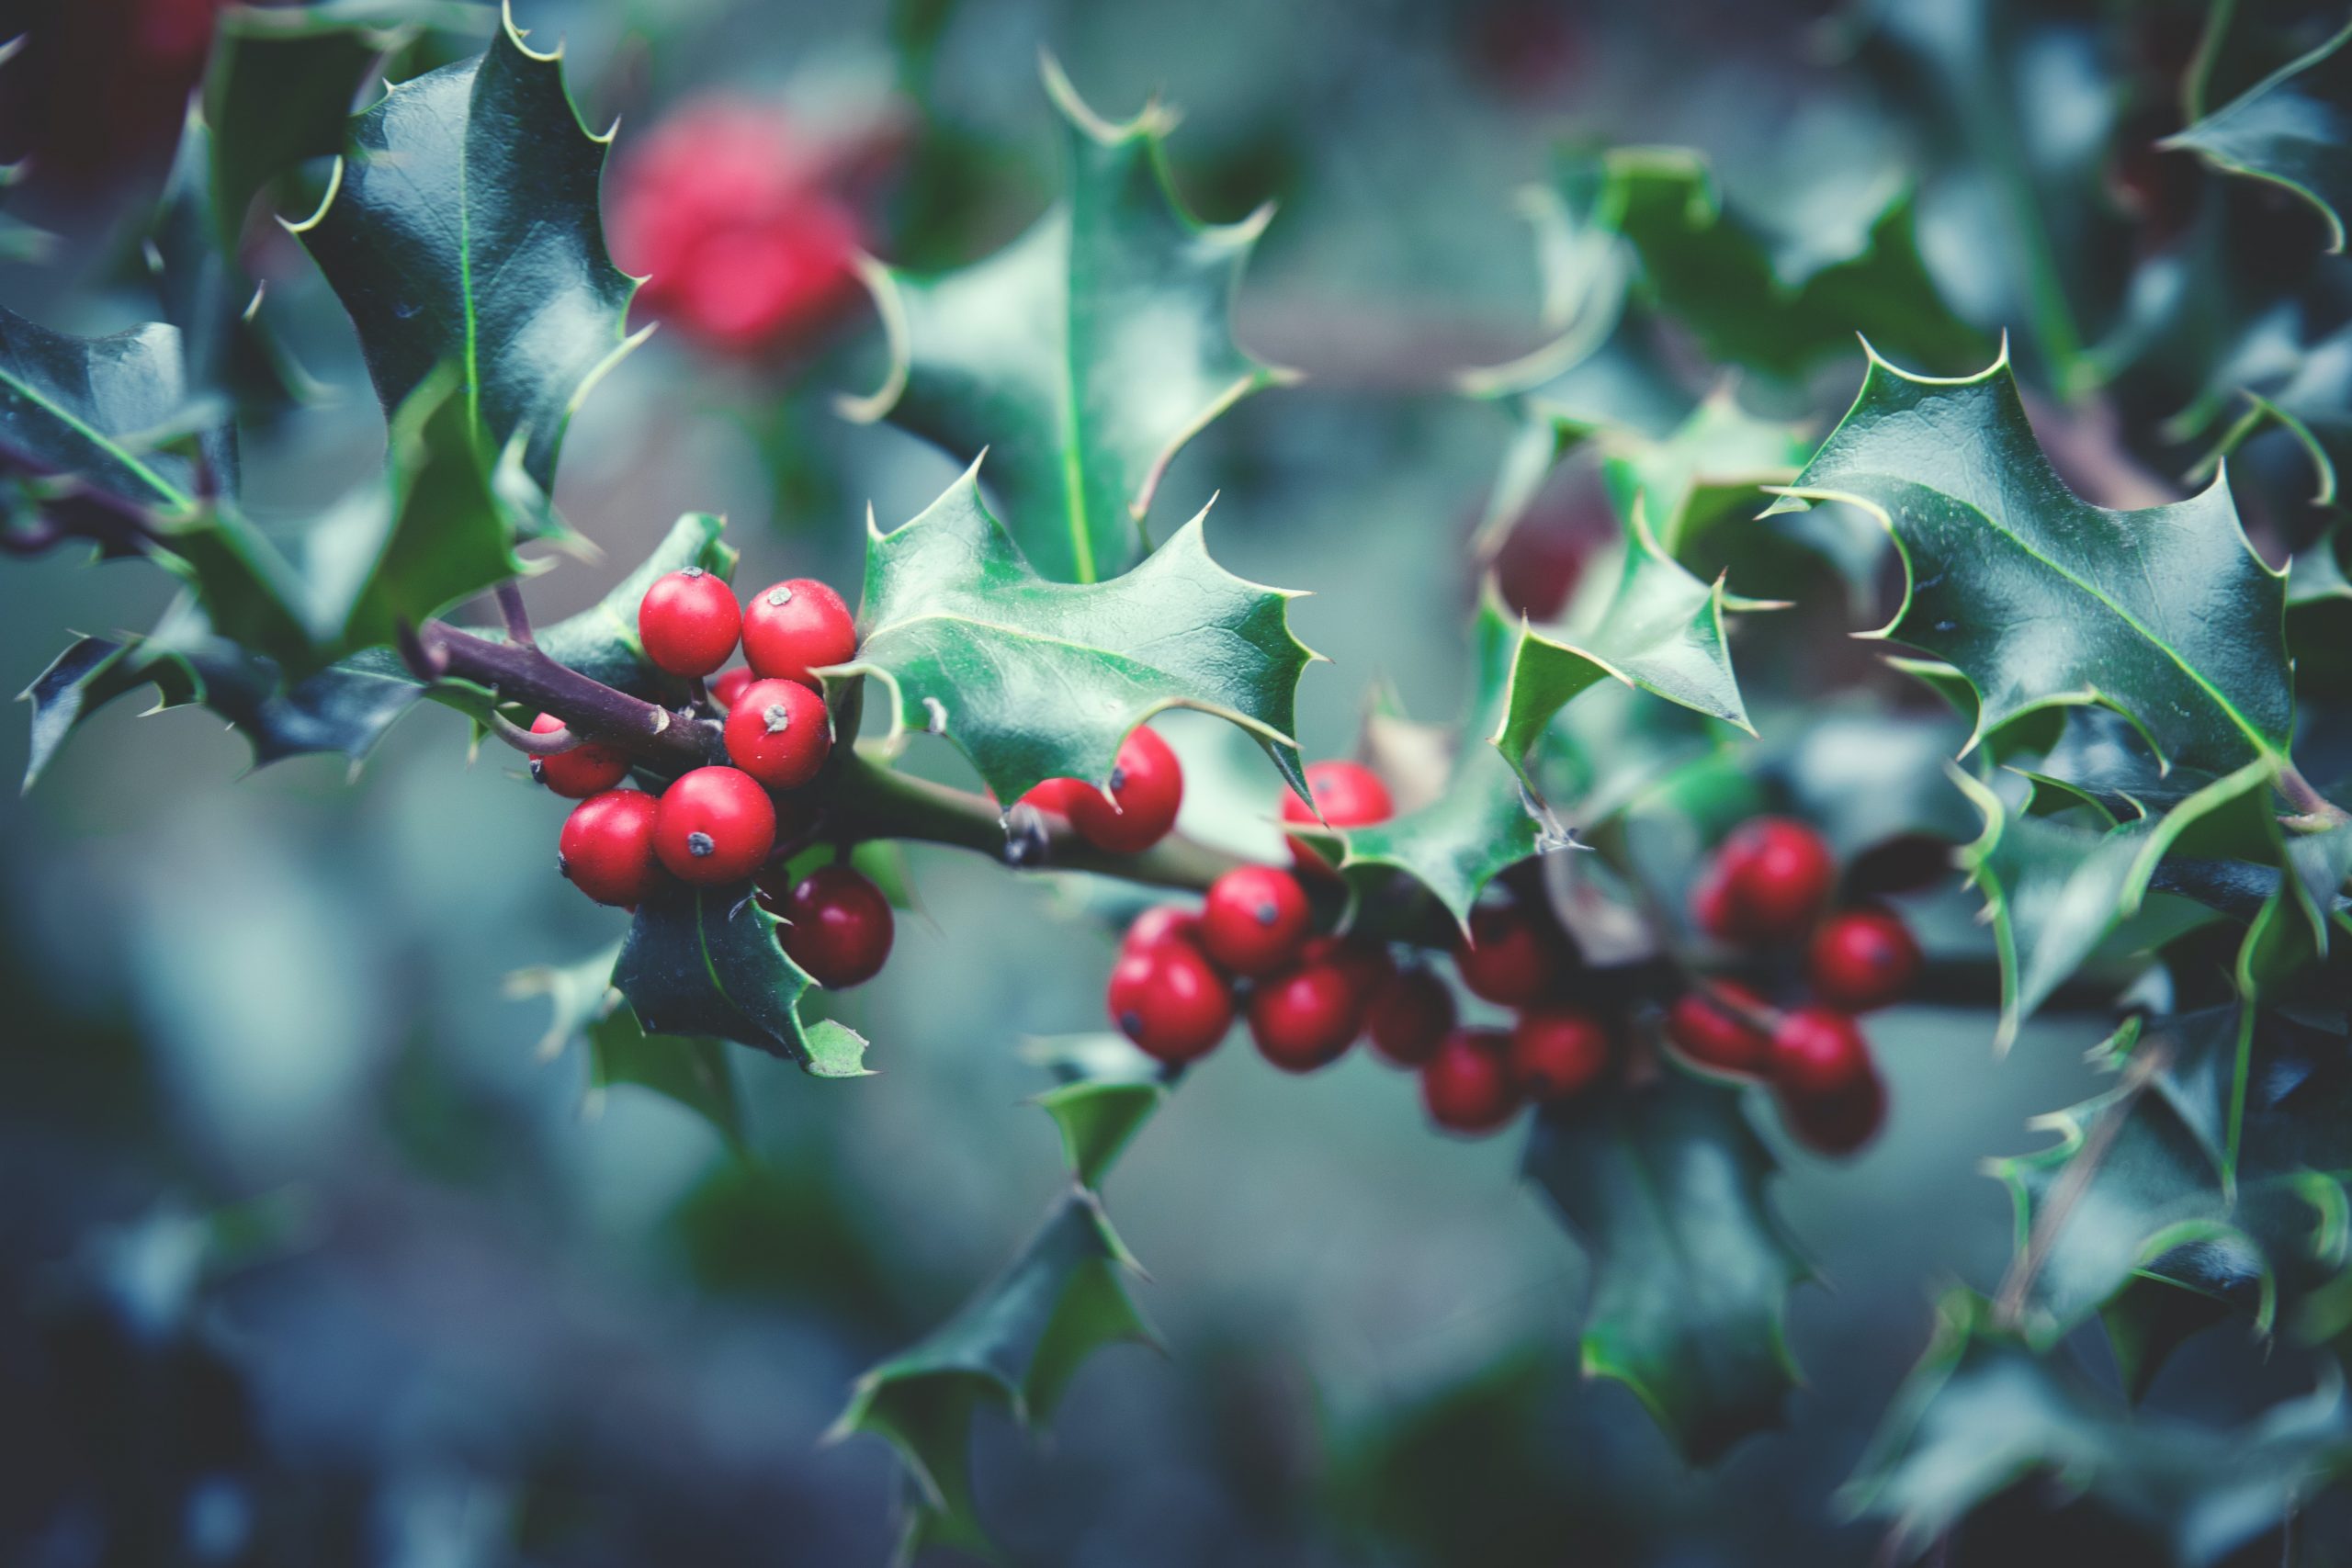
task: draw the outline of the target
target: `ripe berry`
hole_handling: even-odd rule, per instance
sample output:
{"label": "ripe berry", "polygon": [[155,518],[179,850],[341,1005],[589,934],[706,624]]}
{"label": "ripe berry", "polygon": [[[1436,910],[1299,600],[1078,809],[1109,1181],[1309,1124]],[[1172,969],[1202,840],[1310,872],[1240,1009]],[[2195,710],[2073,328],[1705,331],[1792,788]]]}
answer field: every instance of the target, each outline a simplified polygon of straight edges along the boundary
{"label": "ripe berry", "polygon": [[1808,825],[1790,818],[1766,818],[1751,820],[1734,832],[1717,853],[1717,874],[1724,880],[1724,924],[1737,938],[1749,941],[1791,942],[1802,935],[1827,899],[1837,870],[1827,843]]}
{"label": "ripe berry", "polygon": [[681,879],[700,885],[724,884],[748,878],[763,864],[775,841],[777,827],[775,807],[765,790],[746,773],[729,766],[707,766],[688,772],[672,784],[661,797],[654,835],[654,847],[663,865]]}
{"label": "ripe berry", "polygon": [[1228,986],[1190,942],[1167,940],[1152,946],[1127,950],[1114,966],[1106,997],[1113,1021],[1143,1050],[1162,1062],[1180,1065],[1205,1055],[1222,1042],[1233,1021],[1233,998]]}
{"label": "ripe berry", "polygon": [[1523,1006],[1540,996],[1567,958],[1561,945],[1540,921],[1518,906],[1486,906],[1472,910],[1467,941],[1457,940],[1454,956],[1463,982],[1472,992],[1487,1000],[1507,1007]]}
{"label": "ripe berry", "polygon": [[658,804],[652,795],[635,789],[615,789],[590,796],[572,809],[560,832],[559,846],[559,871],[584,894],[600,904],[632,908],[659,886],[662,873],[652,847]]}
{"label": "ripe berry", "polygon": [[1029,806],[1040,811],[1069,817],[1071,800],[1077,793],[1090,788],[1083,782],[1073,778],[1051,778],[1035,784],[1020,797],[1019,804]]}
{"label": "ripe berry", "polygon": [[[1371,769],[1351,761],[1331,760],[1310,764],[1304,772],[1309,791],[1329,826],[1340,829],[1374,825],[1388,820],[1394,814],[1393,801],[1385,784]],[[1281,818],[1285,823],[1317,827],[1315,813],[1293,792],[1285,792],[1281,804]],[[1295,836],[1289,840],[1295,862],[1303,869],[1331,869],[1322,854]]]}
{"label": "ripe berry", "polygon": [[1135,919],[1122,940],[1123,953],[1154,948],[1164,942],[1180,940],[1196,943],[1200,933],[1201,915],[1180,905],[1162,905],[1148,909]]}
{"label": "ripe berry", "polygon": [[[1665,1028],[1668,1039],[1682,1056],[1701,1068],[1734,1076],[1761,1077],[1768,1068],[1771,1049],[1770,1036],[1728,1010],[1703,990],[1694,989],[1678,998],[1668,1012]],[[1713,988],[1731,1000],[1759,1010],[1767,1009],[1762,998],[1747,987],[1732,981],[1715,981]]]}
{"label": "ripe berry", "polygon": [[751,683],[729,711],[723,733],[729,760],[769,789],[788,790],[808,784],[824,765],[832,746],[831,720],[824,700],[812,690],[789,681],[765,680]]}
{"label": "ripe berry", "polygon": [[851,866],[836,863],[819,868],[797,884],[775,910],[786,922],[777,933],[786,954],[821,986],[831,990],[857,986],[880,972],[891,950],[895,918],[881,888]]}
{"label": "ripe berry", "polygon": [[1872,908],[1840,912],[1823,923],[1815,932],[1808,952],[1807,976],[1815,992],[1824,1003],[1852,1013],[1874,1010],[1902,998],[1916,977],[1921,962],[1920,951],[1902,919],[1889,910]]}
{"label": "ripe berry", "polygon": [[853,616],[842,596],[826,583],[809,579],[793,579],[775,583],[752,597],[743,612],[741,636],[746,660],[761,677],[793,681],[814,689],[821,684],[812,671],[843,663],[853,659],[858,644]]}
{"label": "ripe berry", "polygon": [[1692,893],[1691,909],[1695,924],[1708,935],[1722,942],[1740,942],[1746,940],[1739,915],[1731,903],[1729,879],[1718,869],[1700,882]]}
{"label": "ripe berry", "polygon": [[[628,757],[611,747],[584,742],[564,752],[531,758],[530,767],[534,777],[557,795],[573,799],[583,799],[618,785],[629,773]],[[546,734],[565,728],[563,721],[551,715],[540,714],[531,725],[532,733]]]}
{"label": "ripe berry", "polygon": [[1369,1037],[1374,1047],[1397,1066],[1416,1067],[1428,1061],[1456,1021],[1456,1008],[1452,990],[1433,970],[1417,967],[1392,973],[1373,994],[1367,1011]]}
{"label": "ripe berry", "polygon": [[1532,1100],[1548,1102],[1573,1095],[1597,1081],[1610,1066],[1614,1044],[1607,1025],[1581,1010],[1563,1007],[1532,1010],[1522,1014],[1510,1036],[1510,1061],[1514,1084]]}
{"label": "ripe berry", "polygon": [[1303,1074],[1331,1063],[1345,1052],[1362,1028],[1366,997],[1355,976],[1336,956],[1306,963],[1260,982],[1249,1004],[1249,1020],[1253,1038],[1265,1059],[1285,1071]]}
{"label": "ripe berry", "polygon": [[756,677],[748,667],[738,666],[722,671],[709,681],[707,691],[713,703],[722,714],[730,709],[742,692]]}
{"label": "ripe berry", "polygon": [[1777,1087],[1795,1096],[1821,1096],[1840,1090],[1875,1071],[1868,1043],[1857,1024],[1848,1014],[1815,1006],[1785,1014],[1771,1037],[1767,1074]]}
{"label": "ripe berry", "polygon": [[680,676],[701,677],[717,671],[734,652],[741,629],[742,615],[728,584],[699,568],[689,568],[659,577],[642,597],[639,610],[639,636],[647,658],[661,669]]}
{"label": "ripe berry", "polygon": [[1073,829],[1091,844],[1111,852],[1134,853],[1150,848],[1173,827],[1182,797],[1182,773],[1173,750],[1148,727],[1138,727],[1126,737],[1120,748],[1106,791],[1081,787],[1069,793],[1067,808]]}
{"label": "ripe berry", "polygon": [[1506,1039],[1497,1031],[1458,1029],[1449,1033],[1420,1071],[1420,1085],[1428,1112],[1441,1127],[1464,1134],[1479,1134],[1497,1131],[1519,1110],[1520,1101],[1509,1066]]}
{"label": "ripe berry", "polygon": [[1775,1098],[1786,1127],[1798,1141],[1819,1154],[1839,1157],[1856,1153],[1872,1138],[1883,1124],[1886,1109],[1886,1087],[1873,1067],[1836,1090],[1808,1095],[1778,1090]]}
{"label": "ripe berry", "polygon": [[1201,919],[1199,942],[1211,959],[1231,974],[1264,976],[1297,960],[1308,936],[1312,912],[1304,891],[1289,873],[1264,866],[1241,866],[1222,874],[1208,889]]}

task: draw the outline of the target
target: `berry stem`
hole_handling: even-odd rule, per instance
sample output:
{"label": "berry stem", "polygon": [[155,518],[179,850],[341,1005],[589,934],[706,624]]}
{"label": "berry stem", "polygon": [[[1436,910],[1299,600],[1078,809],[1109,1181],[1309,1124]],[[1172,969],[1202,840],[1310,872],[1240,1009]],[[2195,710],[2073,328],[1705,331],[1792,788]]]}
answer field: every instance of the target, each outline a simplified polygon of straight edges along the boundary
{"label": "berry stem", "polygon": [[537,644],[531,622],[520,592],[519,584],[512,578],[499,583],[495,591],[496,601],[510,641],[518,647],[536,649]]}
{"label": "berry stem", "polygon": [[533,645],[495,641],[434,620],[402,641],[402,653],[413,672],[428,682],[454,678],[490,689],[501,702],[517,702],[561,719],[571,734],[607,744],[650,762],[684,769],[719,760],[719,745],[715,728],[678,719],[663,708],[621,692],[556,662]]}
{"label": "berry stem", "polygon": [[536,757],[552,756],[576,749],[583,743],[565,727],[552,731],[536,731],[524,728],[493,709],[487,713],[488,730],[499,739],[518,751]]}

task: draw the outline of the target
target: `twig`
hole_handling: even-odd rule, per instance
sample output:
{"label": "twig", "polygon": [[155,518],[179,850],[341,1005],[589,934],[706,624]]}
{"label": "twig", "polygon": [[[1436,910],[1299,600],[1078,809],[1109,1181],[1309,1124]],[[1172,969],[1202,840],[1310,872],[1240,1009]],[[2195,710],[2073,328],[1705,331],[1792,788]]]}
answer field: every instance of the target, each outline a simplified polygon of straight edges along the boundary
{"label": "twig", "polygon": [[518,647],[537,649],[533,628],[517,583],[514,579],[509,579],[500,583],[496,590],[496,599],[509,639]]}
{"label": "twig", "polygon": [[401,651],[411,669],[425,680],[458,679],[492,690],[502,702],[517,702],[562,720],[570,736],[606,744],[649,762],[683,770],[705,764],[719,755],[716,727],[677,720],[668,710],[619,691],[556,662],[535,646],[492,641],[436,620],[401,641]]}

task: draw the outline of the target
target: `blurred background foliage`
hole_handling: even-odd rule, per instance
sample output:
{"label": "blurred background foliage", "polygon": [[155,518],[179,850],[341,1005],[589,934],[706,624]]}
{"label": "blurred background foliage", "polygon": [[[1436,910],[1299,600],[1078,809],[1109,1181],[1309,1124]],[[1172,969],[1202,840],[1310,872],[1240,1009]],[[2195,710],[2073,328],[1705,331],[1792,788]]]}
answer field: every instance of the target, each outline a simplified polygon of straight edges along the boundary
{"label": "blurred background foliage", "polygon": [[[876,1043],[877,1077],[835,1085],[737,1054],[748,1157],[677,1104],[626,1084],[593,1093],[579,1045],[543,1060],[544,1002],[502,990],[511,971],[576,960],[619,929],[551,874],[557,808],[444,713],[401,726],[361,770],[310,756],[249,774],[245,745],[200,708],[137,719],[127,704],[101,714],[29,795],[0,807],[0,1553],[20,1563],[855,1563],[888,1556],[897,1472],[879,1443],[820,1444],[856,1372],[943,1318],[1019,1244],[1063,1179],[1023,1039],[1095,1029],[1112,938],[1073,892],[938,851],[914,856],[919,905],[887,977],[836,1006]],[[963,265],[1018,234],[1059,185],[1040,49],[1107,115],[1161,93],[1186,114],[1170,153],[1193,209],[1218,221],[1278,203],[1237,303],[1241,344],[1308,377],[1216,424],[1172,469],[1162,519],[1221,495],[1209,525],[1221,560],[1248,579],[1312,589],[1294,625],[1335,664],[1309,674],[1300,732],[1309,756],[1347,751],[1375,683],[1422,716],[1457,711],[1477,573],[1471,542],[1515,432],[1508,405],[1462,398],[1455,378],[1546,344],[1549,293],[1518,197],[1603,144],[1698,148],[1778,266],[1834,254],[1894,194],[1911,194],[1925,264],[1959,317],[1956,372],[2007,328],[2067,477],[2110,505],[2177,496],[2231,423],[2269,344],[2340,326],[2306,206],[2169,151],[2204,6],[1893,0],[1875,5],[1193,0],[1095,6],[1054,0],[517,0],[537,42],[559,38],[587,121],[620,125],[608,193],[675,118],[721,103],[782,118],[863,245],[916,269]],[[2098,1018],[2053,1012],[1996,1062],[1983,1004],[1902,1009],[1875,1026],[1894,1106],[1887,1134],[1850,1165],[1787,1155],[1777,1201],[1829,1287],[1795,1292],[1788,1331],[1805,1379],[1788,1427],[1693,1471],[1621,1387],[1577,1375],[1584,1264],[1518,1173],[1517,1137],[1462,1145],[1431,1136],[1408,1086],[1363,1054],[1306,1083],[1228,1050],[1155,1121],[1109,1183],[1166,1355],[1119,1348],[1088,1364],[1046,1442],[984,1415],[975,1463],[983,1510],[1012,1561],[1041,1563],[1864,1563],[1883,1533],[1830,1503],[1930,1333],[1943,1284],[1993,1288],[2012,1249],[2009,1201],[1978,1162],[2041,1145],[2026,1119],[2091,1093]],[[727,513],[749,575],[855,578],[865,506],[888,525],[921,510],[956,465],[898,430],[845,422],[832,400],[876,386],[888,359],[862,294],[822,291],[752,331],[679,319],[615,372],[576,422],[558,502],[604,555],[530,583],[542,619],[582,608],[687,509]],[[0,277],[11,307],[64,330],[104,333],[148,317],[138,243],[213,28],[197,0],[1,0],[0,157],[27,156]],[[1751,549],[1745,534],[1723,545],[1742,592],[1801,600],[1805,615],[1743,619],[1736,644],[1770,789],[1814,805],[1886,773],[1890,714],[1933,733],[1900,776],[1938,780],[1953,721],[1843,637],[1884,618],[1882,559]],[[381,435],[350,326],[299,245],[261,221],[244,248],[303,394],[246,433],[246,503],[261,522],[309,514],[379,461]],[[28,682],[73,630],[143,626],[165,603],[159,579],[50,557],[0,571],[0,675]],[[1609,478],[1596,450],[1535,488],[1502,565],[1520,604],[1554,608],[1607,521]],[[1955,1562],[2155,1551],[2064,1489],[2028,1480],[1951,1543]],[[2311,1364],[2227,1334],[2196,1340],[2159,1378],[2154,1409],[2231,1423],[2311,1385]],[[2233,463],[2250,531],[2275,560],[2316,527],[2304,449],[2267,428]],[[1737,384],[1748,412],[1821,432],[1860,378],[1844,348]],[[1272,784],[1178,720],[1211,832],[1272,811]],[[2333,28],[2327,7],[2275,6],[2213,72],[2217,103]],[[481,48],[493,14],[447,4],[386,69],[397,78]],[[1700,353],[1669,341],[1658,434],[1710,389]],[[1956,897],[1915,910],[1932,945],[1983,948]],[[1948,801],[1889,807],[1894,828],[1972,831]],[[2324,1508],[2304,1524],[2300,1562],[2352,1561]]]}

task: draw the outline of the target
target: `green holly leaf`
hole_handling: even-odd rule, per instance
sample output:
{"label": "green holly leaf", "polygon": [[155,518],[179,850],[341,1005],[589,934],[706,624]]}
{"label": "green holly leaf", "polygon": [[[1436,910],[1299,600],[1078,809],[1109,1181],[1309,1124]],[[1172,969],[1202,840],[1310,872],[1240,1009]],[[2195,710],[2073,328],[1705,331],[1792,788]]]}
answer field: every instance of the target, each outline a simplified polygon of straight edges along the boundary
{"label": "green holly leaf", "polygon": [[2163,146],[2193,150],[2220,169],[2279,185],[2315,207],[2329,228],[2331,252],[2345,248],[2344,211],[2352,195],[2352,55],[2344,51],[2352,30],[2347,28],[2311,52],[2288,64],[2240,96],[2165,141]]}
{"label": "green holly leaf", "polygon": [[1487,734],[1507,760],[1518,767],[1560,708],[1604,679],[1615,679],[1752,733],[1724,644],[1723,583],[1702,583],[1666,554],[1638,516],[1628,528],[1614,588],[1587,606],[1571,606],[1570,619],[1555,627],[1521,627],[1512,651],[1498,718]]}
{"label": "green holly leaf", "polygon": [[1602,440],[1601,475],[1620,518],[1646,517],[1663,551],[1678,558],[1704,530],[1736,514],[1752,513],[1762,486],[1786,482],[1799,472],[1815,446],[1799,426],[1748,415],[1725,384],[1704,400],[1671,433],[1660,440]]}
{"label": "green holly leaf", "polygon": [[1788,243],[1726,203],[1703,156],[1684,148],[1621,148],[1568,159],[1559,181],[1567,208],[1577,221],[1621,237],[1638,258],[1632,285],[1691,332],[1713,358],[1791,379],[1826,361],[1855,352],[1857,333],[1915,362],[1954,370],[1982,360],[1985,339],[1947,307],[1919,256],[1909,193],[1877,197],[1874,210],[1858,216],[1840,244]]}
{"label": "green holly leaf", "polygon": [[1140,1271],[1104,1215],[1096,1187],[1108,1166],[1165,1094],[1159,1085],[1116,1080],[1067,1082],[1044,1100],[1060,1129],[1076,1182],[1054,1205],[1044,1225],[999,1276],[928,1337],[861,1375],[830,1439],[866,1433],[883,1438],[897,1450],[910,1481],[911,1506],[899,1561],[907,1562],[927,1545],[947,1545],[985,1557],[994,1552],[977,1514],[968,1461],[970,1420],[983,1403],[1006,1408],[1025,1427],[1046,1423],[1083,1360],[1096,1349],[1120,1342],[1159,1343],[1128,1292],[1127,1280]]}
{"label": "green holly leaf", "polygon": [[2320,1339],[2303,1308],[2347,1277],[2346,1183],[2352,1176],[2352,1091],[2339,1004],[2328,1026],[2242,1002],[2126,1024],[2103,1050],[2102,1064],[2120,1077],[2114,1089],[2036,1123],[2060,1134],[2052,1147],[1990,1166],[2015,1200],[2021,1250],[2036,1236],[2043,1258],[2019,1303],[2018,1322],[2033,1344],[2049,1346],[2128,1292],[2135,1294],[2120,1321],[2142,1382],[2177,1338],[2147,1335],[2151,1291],[2186,1292],[2222,1310],[2247,1314],[2266,1335],[2283,1322],[2300,1341]]}
{"label": "green holly leaf", "polygon": [[752,897],[748,885],[706,887],[666,886],[640,904],[612,975],[612,983],[625,996],[646,1032],[663,1035],[718,1036],[797,1061],[812,1076],[833,1078],[863,1076],[864,1038],[832,1020],[804,1023],[797,1006],[814,981],[785,954],[776,937],[782,921]]}
{"label": "green holly leaf", "polygon": [[731,581],[739,553],[722,541],[723,520],[706,513],[686,513],[678,519],[652,552],[590,609],[537,630],[535,637],[542,651],[562,665],[646,700],[677,706],[688,694],[685,683],[656,667],[646,658],[638,631],[638,610],[645,592],[657,579],[694,567]]}
{"label": "green holly leaf", "polygon": [[737,1154],[748,1147],[742,1110],[724,1043],[714,1039],[649,1034],[612,980],[622,948],[617,943],[573,965],[526,968],[509,976],[505,987],[510,997],[546,996],[551,1003],[554,1017],[538,1047],[542,1060],[552,1060],[576,1043],[585,1049],[592,1111],[600,1094],[616,1084],[636,1085],[674,1101],[707,1122]]}
{"label": "green holly leaf", "polygon": [[1091,583],[1125,570],[1147,542],[1142,528],[1166,467],[1192,435],[1244,397],[1290,377],[1250,359],[1233,341],[1227,316],[1241,271],[1272,208],[1233,226],[1205,226],[1188,214],[1174,192],[1162,144],[1175,117],[1155,103],[1128,123],[1111,125],[1090,110],[1049,59],[1045,82],[1059,116],[1069,168],[1069,194],[1002,253],[962,270],[926,277],[876,265],[866,274],[892,343],[893,369],[876,394],[844,404],[854,419],[888,419],[968,461],[988,450],[990,474],[1022,549],[1045,577]]}
{"label": "green holly leaf", "polygon": [[2018,1337],[1998,1325],[1982,1299],[1956,1291],[1939,1305],[1937,1338],[1905,1384],[1841,1498],[1849,1507],[1896,1521],[1894,1549],[1905,1560],[1957,1528],[1972,1511],[2035,1472],[2046,1472],[2154,1534],[2174,1563],[2204,1568],[2287,1522],[2314,1494],[2352,1469],[2352,1420],[2338,1380],[2308,1396],[2275,1405],[2250,1425],[2233,1429],[2127,1412],[2069,1366],[2038,1355]]}
{"label": "green holly leaf", "polygon": [[1483,599],[1473,626],[1476,662],[1475,685],[1463,739],[1432,800],[1378,825],[1302,835],[1338,851],[1337,864],[1351,882],[1374,886],[1401,872],[1430,891],[1458,922],[1464,922],[1485,886],[1506,868],[1547,849],[1565,848],[1571,840],[1566,829],[1532,797],[1504,754],[1478,739],[1494,731],[1499,720],[1521,634],[1494,598]]}
{"label": "green holly leaf", "polygon": [[318,211],[293,228],[354,319],[379,398],[389,415],[444,363],[458,365],[469,426],[486,452],[519,446],[522,468],[542,491],[551,490],[558,453],[570,416],[598,379],[645,334],[628,335],[625,320],[636,284],[613,265],[604,246],[597,194],[608,141],[585,131],[565,91],[559,56],[533,53],[509,20],[482,55],[391,86],[383,100],[350,120],[337,175]]}
{"label": "green holly leaf", "polygon": [[2166,761],[2223,773],[2255,760],[2283,758],[2291,721],[2291,692],[2283,636],[2284,578],[2254,555],[2222,484],[2182,502],[2121,513],[2091,506],[2067,491],[2032,435],[2006,355],[1982,373],[1954,381],[1917,378],[1873,356],[1855,405],[1773,511],[1826,499],[1849,502],[1873,513],[1892,533],[1907,569],[1906,598],[1882,635],[1917,648],[1962,671],[1979,696],[1978,736],[2047,705],[2098,701],[2134,720]]}
{"label": "green holly leaf", "polygon": [[51,331],[0,307],[0,473],[70,477],[131,505],[183,514],[193,510],[193,479],[186,460],[160,448],[205,423],[204,412],[188,399],[181,336],[167,323],[150,323],[107,337],[88,338]]}
{"label": "green holly leaf", "polygon": [[1174,706],[1194,707],[1230,720],[1250,733],[1303,794],[1294,728],[1295,683],[1314,655],[1291,635],[1286,617],[1291,592],[1261,587],[1228,574],[1209,558],[1199,516],[1126,575],[1095,585],[1057,584],[1042,579],[980,500],[977,464],[919,517],[886,535],[870,523],[864,604],[857,617],[861,642],[855,660],[830,674],[867,676],[885,690],[891,744],[914,728],[940,734],[965,753],[1000,801],[1010,802],[1046,777],[1107,780],[1123,737],[1157,713]]}
{"label": "green holly leaf", "polygon": [[1787,1293],[1810,1274],[1771,1211],[1763,1190],[1775,1164],[1743,1114],[1737,1094],[1670,1069],[1658,1081],[1585,1104],[1555,1107],[1541,1116],[1526,1157],[1526,1174],[1543,1189],[1589,1256],[1595,1283],[1581,1347],[1585,1371],[1625,1382],[1692,1463],[1711,1463],[1748,1433],[1781,1425],[1797,1375],[1783,1333]]}

